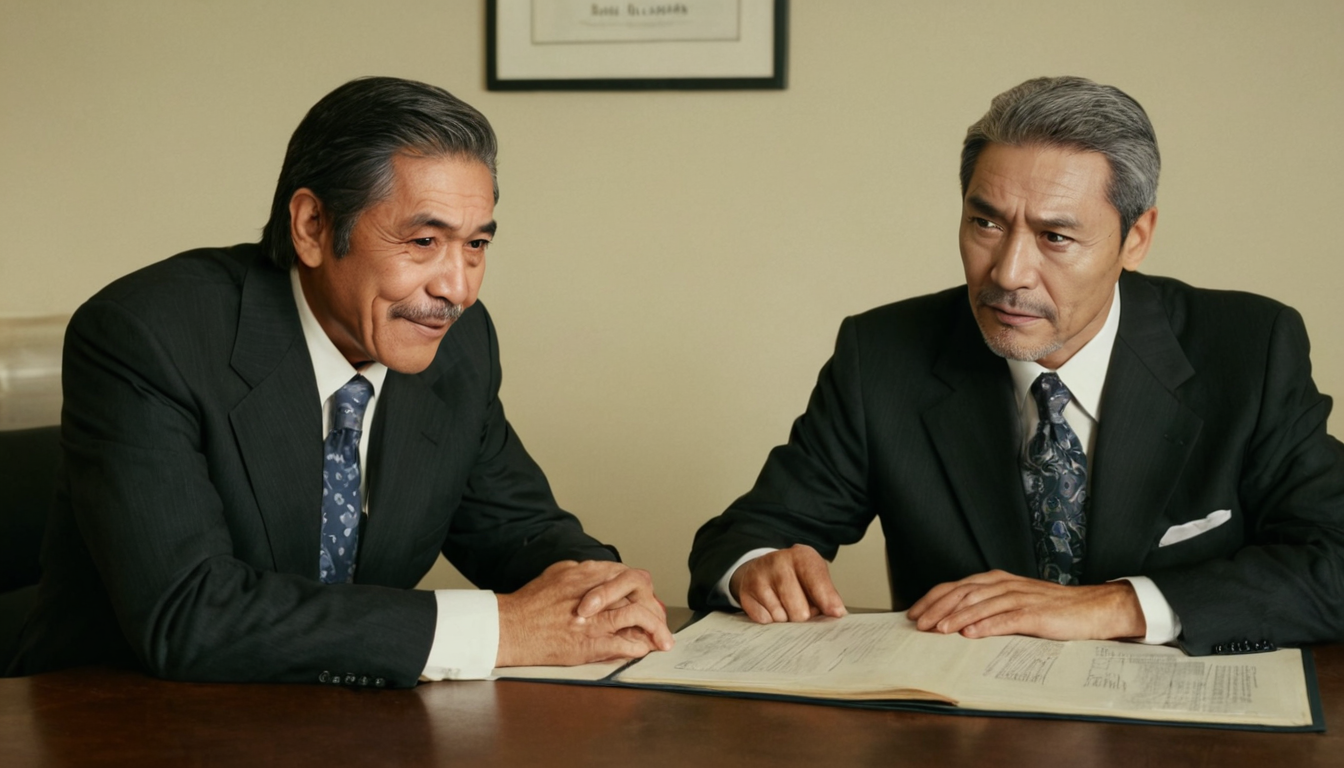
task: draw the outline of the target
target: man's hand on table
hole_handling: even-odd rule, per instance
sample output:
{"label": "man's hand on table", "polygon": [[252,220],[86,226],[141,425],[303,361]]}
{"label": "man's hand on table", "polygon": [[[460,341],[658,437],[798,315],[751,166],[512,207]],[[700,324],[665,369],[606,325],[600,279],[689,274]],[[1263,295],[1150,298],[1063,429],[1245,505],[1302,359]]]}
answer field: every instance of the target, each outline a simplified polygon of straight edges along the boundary
{"label": "man's hand on table", "polygon": [[662,603],[655,597],[649,572],[607,561],[563,562],[552,564],[541,575],[514,593],[498,595],[500,635],[496,666],[545,665],[574,665],[619,658],[639,658],[654,650],[669,650],[673,644]]}
{"label": "man's hand on table", "polygon": [[959,633],[968,638],[1016,634],[1059,640],[1142,638],[1147,626],[1134,589],[1126,580],[1091,586],[1066,586],[998,571],[990,571],[936,586],[913,605],[907,614],[920,630],[949,634]]}
{"label": "man's hand on table", "polygon": [[811,546],[799,544],[786,549],[774,551],[744,563],[733,573],[730,582],[730,591],[752,621],[764,624],[777,622],[804,621],[818,615],[841,617],[847,613],[842,600],[831,579],[827,562]]}

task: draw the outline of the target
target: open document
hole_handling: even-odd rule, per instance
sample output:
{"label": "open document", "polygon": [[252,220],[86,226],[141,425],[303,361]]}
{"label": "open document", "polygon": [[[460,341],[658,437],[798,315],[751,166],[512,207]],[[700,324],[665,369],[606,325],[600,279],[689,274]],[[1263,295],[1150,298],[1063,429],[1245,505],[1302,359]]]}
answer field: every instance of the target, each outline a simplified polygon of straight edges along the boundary
{"label": "open document", "polygon": [[672,686],[732,692],[857,701],[910,700],[940,702],[970,710],[1278,728],[1311,727],[1314,674],[1309,679],[1302,650],[1290,649],[1251,655],[1189,657],[1175,648],[1106,641],[1054,641],[1016,636],[976,639],[919,632],[903,613],[853,614],[841,619],[819,618],[807,623],[758,625],[741,615],[713,613],[677,633],[673,651],[651,654],[613,677],[617,684]]}

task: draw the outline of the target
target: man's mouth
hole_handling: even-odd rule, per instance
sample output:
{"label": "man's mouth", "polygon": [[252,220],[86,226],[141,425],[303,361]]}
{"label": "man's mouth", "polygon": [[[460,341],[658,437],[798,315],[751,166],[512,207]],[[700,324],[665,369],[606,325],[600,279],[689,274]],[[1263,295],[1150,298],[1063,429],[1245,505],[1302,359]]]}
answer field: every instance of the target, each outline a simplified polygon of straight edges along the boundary
{"label": "man's mouth", "polygon": [[437,304],[421,305],[394,305],[389,311],[389,316],[393,319],[405,320],[416,326],[418,330],[431,336],[441,336],[451,324],[461,316],[464,310],[461,306],[451,304],[445,301]]}
{"label": "man's mouth", "polygon": [[1023,327],[1040,320],[1053,322],[1055,318],[1054,309],[1043,303],[1035,301],[1019,292],[1010,292],[991,287],[981,289],[977,297],[978,304],[992,311],[996,320],[1003,325],[1013,327]]}
{"label": "man's mouth", "polygon": [[444,335],[453,321],[436,318],[414,318],[400,317],[411,325],[413,329],[424,336],[433,339],[439,339]]}
{"label": "man's mouth", "polygon": [[440,329],[445,328],[451,324],[451,320],[446,320],[435,318],[405,318],[410,322],[431,329]]}
{"label": "man's mouth", "polygon": [[996,318],[1001,324],[1012,326],[1022,326],[1038,320],[1043,319],[1040,315],[1025,313],[1018,310],[1000,305],[988,305],[990,309],[994,312]]}

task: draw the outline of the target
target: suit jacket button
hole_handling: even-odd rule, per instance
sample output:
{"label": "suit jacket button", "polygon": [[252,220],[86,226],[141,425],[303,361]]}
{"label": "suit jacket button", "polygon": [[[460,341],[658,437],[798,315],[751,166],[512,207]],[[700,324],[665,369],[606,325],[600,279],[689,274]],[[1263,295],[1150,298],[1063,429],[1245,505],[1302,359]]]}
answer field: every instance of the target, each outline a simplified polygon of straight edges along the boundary
{"label": "suit jacket button", "polygon": [[1227,652],[1223,643],[1213,645],[1212,649],[1212,653],[1217,654],[1223,654]]}
{"label": "suit jacket button", "polygon": [[330,680],[330,675],[329,671],[323,671],[319,676],[318,680],[322,683],[326,683]]}
{"label": "suit jacket button", "polygon": [[344,678],[344,685],[354,685],[357,679],[356,675],[352,673],[347,673]]}
{"label": "suit jacket button", "polygon": [[376,677],[373,683],[374,687],[380,688],[385,687],[386,683],[385,679],[380,677]]}
{"label": "suit jacket button", "polygon": [[359,678],[358,683],[361,686],[369,686],[370,678],[366,675]]}

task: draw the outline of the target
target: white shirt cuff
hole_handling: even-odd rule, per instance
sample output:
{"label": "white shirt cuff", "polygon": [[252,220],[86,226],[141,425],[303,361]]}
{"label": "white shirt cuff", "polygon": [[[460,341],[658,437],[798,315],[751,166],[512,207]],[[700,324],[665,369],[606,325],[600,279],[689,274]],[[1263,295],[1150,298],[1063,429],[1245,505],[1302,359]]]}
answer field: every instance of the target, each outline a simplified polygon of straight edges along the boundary
{"label": "white shirt cuff", "polygon": [[495,665],[499,642],[499,622],[497,597],[493,592],[481,590],[435,590],[437,613],[435,634],[425,668],[420,677],[422,681],[481,679],[489,677]]}
{"label": "white shirt cuff", "polygon": [[740,605],[731,593],[730,586],[731,579],[736,570],[749,561],[770,553],[778,550],[777,548],[756,548],[747,552],[733,564],[715,586],[715,594],[721,597],[725,597],[732,607],[740,609]]}
{"label": "white shirt cuff", "polygon": [[1182,627],[1180,620],[1155,583],[1147,577],[1136,576],[1123,578],[1115,581],[1128,581],[1133,588],[1138,599],[1146,624],[1146,633],[1140,642],[1157,645],[1170,643],[1176,640],[1180,634]]}

